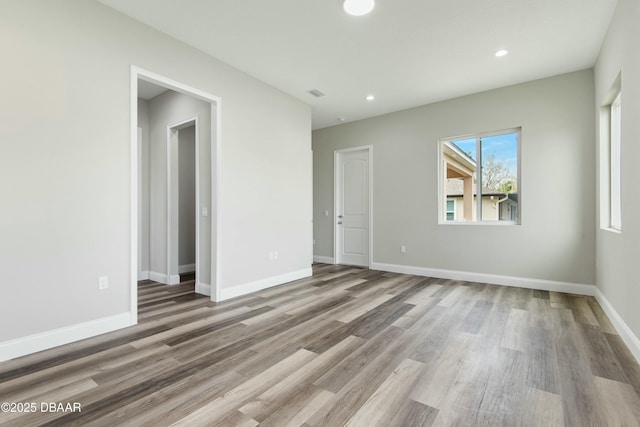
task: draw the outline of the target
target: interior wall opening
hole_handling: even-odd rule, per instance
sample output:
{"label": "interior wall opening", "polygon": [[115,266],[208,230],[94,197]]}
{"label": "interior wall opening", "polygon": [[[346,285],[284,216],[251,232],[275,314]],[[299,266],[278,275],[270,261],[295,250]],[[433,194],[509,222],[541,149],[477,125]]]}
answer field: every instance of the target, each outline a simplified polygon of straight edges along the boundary
{"label": "interior wall opening", "polygon": [[131,265],[131,309],[135,323],[137,319],[137,281],[148,279],[167,284],[179,283],[181,274],[193,274],[188,280],[195,280],[195,291],[216,300],[219,286],[217,223],[218,167],[220,100],[216,97],[147,71],[132,67],[132,130]]}

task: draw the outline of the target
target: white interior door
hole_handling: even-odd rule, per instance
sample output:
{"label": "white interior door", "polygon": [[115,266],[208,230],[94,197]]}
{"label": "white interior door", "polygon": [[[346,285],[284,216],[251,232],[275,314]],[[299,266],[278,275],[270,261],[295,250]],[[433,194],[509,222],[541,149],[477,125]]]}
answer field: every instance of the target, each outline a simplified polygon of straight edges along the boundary
{"label": "white interior door", "polygon": [[363,149],[354,151],[342,151],[336,152],[337,183],[336,190],[336,263],[369,267],[369,212],[370,208],[369,149]]}

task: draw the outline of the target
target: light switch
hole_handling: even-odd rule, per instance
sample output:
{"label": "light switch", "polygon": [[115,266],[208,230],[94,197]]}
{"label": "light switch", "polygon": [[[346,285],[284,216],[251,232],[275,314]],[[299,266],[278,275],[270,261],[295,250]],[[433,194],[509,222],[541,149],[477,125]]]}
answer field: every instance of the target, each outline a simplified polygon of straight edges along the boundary
{"label": "light switch", "polygon": [[324,212],[325,217],[328,217],[329,216],[329,212],[330,211],[326,210]]}
{"label": "light switch", "polygon": [[202,210],[202,216],[204,217],[208,217],[208,209],[207,207],[203,207]]}

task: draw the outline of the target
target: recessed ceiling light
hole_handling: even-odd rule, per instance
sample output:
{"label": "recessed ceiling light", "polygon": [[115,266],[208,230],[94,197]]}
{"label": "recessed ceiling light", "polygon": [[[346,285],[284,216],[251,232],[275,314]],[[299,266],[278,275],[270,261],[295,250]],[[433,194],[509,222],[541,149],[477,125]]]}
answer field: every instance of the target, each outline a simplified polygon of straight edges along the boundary
{"label": "recessed ceiling light", "polygon": [[344,0],[343,7],[346,12],[351,15],[358,16],[366,15],[372,11],[375,5],[374,0]]}
{"label": "recessed ceiling light", "polygon": [[495,55],[497,57],[501,57],[505,56],[510,52],[506,49],[501,49],[497,51],[496,50]]}
{"label": "recessed ceiling light", "polygon": [[375,96],[370,94],[371,95],[368,95],[364,98],[368,101],[372,101],[375,100]]}

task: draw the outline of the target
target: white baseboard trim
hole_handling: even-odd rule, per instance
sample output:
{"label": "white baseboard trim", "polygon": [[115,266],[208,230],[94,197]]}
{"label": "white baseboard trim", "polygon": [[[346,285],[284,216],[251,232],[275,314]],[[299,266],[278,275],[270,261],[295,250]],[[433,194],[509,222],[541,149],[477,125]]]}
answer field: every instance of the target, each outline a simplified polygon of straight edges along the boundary
{"label": "white baseboard trim", "polygon": [[484,283],[499,285],[560,292],[594,296],[596,295],[597,289],[594,285],[529,278],[478,273],[410,266],[380,263],[373,263],[370,269],[392,272],[445,279]]}
{"label": "white baseboard trim", "polygon": [[314,255],[313,257],[313,261],[315,262],[329,264],[335,264],[335,259],[334,257],[330,257]]}
{"label": "white baseboard trim", "polygon": [[180,275],[178,274],[173,275],[169,276],[167,274],[150,271],[148,274],[148,279],[155,281],[159,283],[171,285],[180,284]]}
{"label": "white baseboard trim", "polygon": [[261,290],[289,282],[312,276],[312,269],[309,268],[304,269],[284,274],[267,278],[252,282],[227,288],[220,289],[220,293],[218,301],[223,301],[232,298],[244,295]]}
{"label": "white baseboard trim", "polygon": [[188,264],[186,265],[180,265],[178,268],[179,275],[180,274],[189,273],[191,273],[196,271],[196,264]]}
{"label": "white baseboard trim", "polygon": [[597,287],[595,297],[607,315],[612,324],[637,361],[640,362],[640,341],[624,321],[604,295]]}
{"label": "white baseboard trim", "polygon": [[198,282],[197,282],[195,286],[195,292],[202,295],[211,296],[211,285]]}
{"label": "white baseboard trim", "polygon": [[138,281],[145,280],[149,280],[149,271],[142,271],[138,273],[137,279]]}
{"label": "white baseboard trim", "polygon": [[135,323],[131,316],[130,312],[120,314],[77,324],[32,335],[11,340],[0,343],[0,362],[70,343],[134,325]]}
{"label": "white baseboard trim", "polygon": [[168,284],[170,282],[169,281],[166,274],[152,271],[148,271],[148,279],[160,283],[164,284]]}

